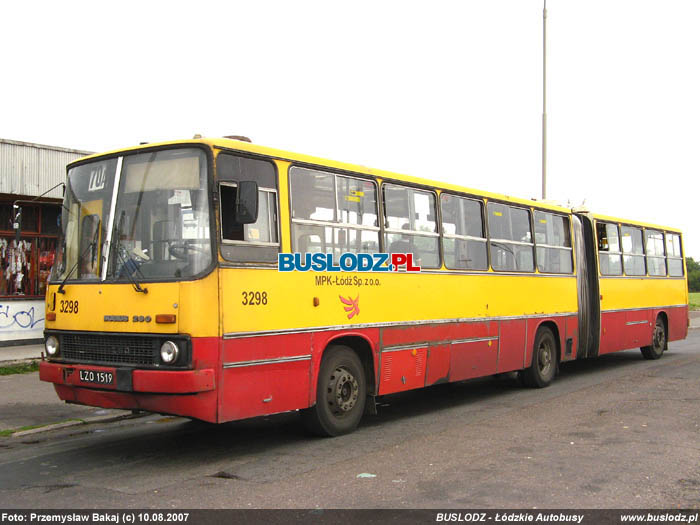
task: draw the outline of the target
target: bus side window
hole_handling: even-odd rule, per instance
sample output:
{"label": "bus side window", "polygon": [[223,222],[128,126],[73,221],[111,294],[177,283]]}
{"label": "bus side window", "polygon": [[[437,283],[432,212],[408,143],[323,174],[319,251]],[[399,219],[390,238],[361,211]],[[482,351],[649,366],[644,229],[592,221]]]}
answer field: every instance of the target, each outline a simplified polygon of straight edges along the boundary
{"label": "bus side window", "polygon": [[666,233],[666,249],[668,269],[670,276],[683,276],[683,261],[681,239],[680,234],[670,233]]}
{"label": "bus side window", "polygon": [[229,241],[239,241],[260,244],[277,243],[276,213],[276,193],[265,189],[258,189],[258,217],[256,222],[251,224],[236,223],[234,209],[237,193],[237,188],[234,184],[226,183],[221,183],[220,190],[222,238]]}
{"label": "bus side window", "polygon": [[619,239],[618,226],[615,224],[602,223],[598,222],[596,225],[596,231],[598,243],[599,259],[600,275],[622,275],[622,260]]}
{"label": "bus side window", "polygon": [[650,230],[645,230],[645,240],[647,260],[647,264],[649,275],[658,276],[665,276],[667,273],[664,246],[664,238],[662,232]]}
{"label": "bus side window", "polygon": [[[236,156],[226,153],[220,153],[217,159],[217,172],[219,180],[219,208],[221,244],[221,254],[225,260],[240,262],[276,262],[279,249],[279,227],[277,189],[277,176],[275,164],[267,160]],[[258,185],[258,216],[256,223],[244,224],[236,223],[234,210],[238,188],[238,181],[255,181]]]}
{"label": "bus side window", "polygon": [[573,268],[569,220],[565,217],[551,213],[535,211],[534,220],[538,270],[542,273],[573,273]]}
{"label": "bus side window", "polygon": [[640,276],[646,274],[644,251],[641,228],[622,226],[621,229],[622,236],[623,266],[626,275]]}
{"label": "bus side window", "polygon": [[[299,252],[320,251],[326,253],[333,253],[338,257],[343,253],[372,253],[378,251],[379,241],[379,228],[377,208],[377,188],[374,181],[357,177],[337,174],[303,167],[293,166],[290,170],[290,183],[293,250]],[[312,232],[313,244],[307,244],[308,236]]]}
{"label": "bus side window", "polygon": [[486,270],[488,266],[486,238],[482,215],[483,203],[479,201],[442,193],[440,199],[441,205],[443,232],[443,250],[446,267],[450,269],[459,269]]}
{"label": "bus side window", "polygon": [[534,245],[530,224],[530,210],[490,201],[487,205],[490,240],[491,263],[494,271],[509,271],[534,272],[534,255],[533,251]]}
{"label": "bus side window", "polygon": [[237,187],[232,185],[222,184],[220,189],[221,197],[221,212],[222,238],[226,240],[231,240],[244,241],[243,224],[237,224],[234,220],[234,215],[233,211],[235,203],[237,191]]}
{"label": "bus side window", "polygon": [[440,268],[439,237],[436,219],[436,195],[429,191],[400,186],[392,184],[382,184],[383,191],[385,220],[385,250],[391,253],[413,253],[414,262],[424,268]]}

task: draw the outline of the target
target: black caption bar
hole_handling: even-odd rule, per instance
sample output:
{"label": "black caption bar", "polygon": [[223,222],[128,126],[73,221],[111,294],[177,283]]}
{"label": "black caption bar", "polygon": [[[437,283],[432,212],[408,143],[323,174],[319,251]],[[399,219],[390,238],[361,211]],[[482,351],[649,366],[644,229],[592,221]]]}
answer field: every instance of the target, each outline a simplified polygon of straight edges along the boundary
{"label": "black caption bar", "polygon": [[698,524],[700,511],[691,509],[680,510],[676,509],[577,509],[537,510],[397,510],[344,509],[338,510],[208,510],[138,509],[92,510],[76,509],[70,510],[21,509],[0,511],[0,524],[32,524],[39,523],[68,524],[84,523],[89,524],[170,524],[183,523],[200,525],[233,524],[264,521],[268,525],[288,525],[297,523],[322,525],[349,524],[424,524],[428,523],[465,525],[482,523],[501,524],[529,523],[534,524],[621,524],[628,523],[649,524],[653,523],[674,524]]}

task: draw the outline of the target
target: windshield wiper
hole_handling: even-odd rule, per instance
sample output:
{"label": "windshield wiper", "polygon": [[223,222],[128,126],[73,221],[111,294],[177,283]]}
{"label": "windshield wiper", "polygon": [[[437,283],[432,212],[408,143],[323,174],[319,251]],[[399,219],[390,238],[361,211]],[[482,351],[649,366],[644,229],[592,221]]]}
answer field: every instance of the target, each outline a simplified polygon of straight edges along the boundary
{"label": "windshield wiper", "polygon": [[[88,250],[93,249],[93,255],[92,259],[95,260],[96,254],[96,248],[98,235],[101,228],[100,223],[95,230],[92,241],[88,245],[85,249],[78,257],[76,262],[67,274],[60,284],[56,293],[65,294],[64,288],[67,281],[72,274],[79,265],[88,251]],[[65,253],[65,247],[64,250]]]}
{"label": "windshield wiper", "polygon": [[125,216],[125,212],[123,209],[118,220],[114,225],[113,237],[115,246],[114,249],[122,264],[119,270],[117,277],[121,276],[123,273],[129,279],[135,291],[146,294],[148,293],[148,289],[141,286],[137,279],[132,275],[137,271],[143,279],[144,277],[137,264],[130,256],[127,260],[122,251],[126,252],[126,248],[122,247],[120,238],[121,234],[121,226],[123,219]]}

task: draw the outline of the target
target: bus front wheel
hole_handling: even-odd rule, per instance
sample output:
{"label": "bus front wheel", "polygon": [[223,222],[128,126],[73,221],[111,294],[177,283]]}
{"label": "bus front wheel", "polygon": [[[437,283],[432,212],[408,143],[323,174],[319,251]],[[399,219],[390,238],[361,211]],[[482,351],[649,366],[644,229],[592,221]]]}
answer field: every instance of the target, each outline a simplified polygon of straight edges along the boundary
{"label": "bus front wheel", "polygon": [[644,358],[652,360],[659,359],[662,355],[666,346],[666,333],[665,324],[661,316],[657,316],[652,343],[651,345],[640,348]]}
{"label": "bus front wheel", "polygon": [[557,361],[557,345],[553,333],[549,328],[541,327],[537,332],[533,348],[532,362],[530,367],[521,372],[521,377],[524,384],[529,387],[542,388],[548,386],[552,381],[556,373]]}
{"label": "bus front wheel", "polygon": [[303,421],[308,430],[317,435],[324,436],[336,436],[352,432],[357,426],[363,414],[367,395],[366,378],[362,364],[356,353],[349,347],[342,345],[335,345],[327,349],[323,357],[318,375],[316,405],[302,412]]}

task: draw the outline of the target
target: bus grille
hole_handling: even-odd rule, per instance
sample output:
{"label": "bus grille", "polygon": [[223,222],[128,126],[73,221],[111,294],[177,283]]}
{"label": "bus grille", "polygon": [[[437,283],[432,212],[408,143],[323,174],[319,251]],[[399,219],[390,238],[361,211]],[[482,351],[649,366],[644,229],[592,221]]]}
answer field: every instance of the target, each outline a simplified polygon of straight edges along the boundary
{"label": "bus grille", "polygon": [[153,338],[134,336],[88,335],[82,334],[66,334],[62,336],[61,349],[61,354],[64,359],[74,361],[110,364],[147,365],[153,366],[158,364],[158,340]]}

